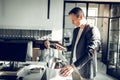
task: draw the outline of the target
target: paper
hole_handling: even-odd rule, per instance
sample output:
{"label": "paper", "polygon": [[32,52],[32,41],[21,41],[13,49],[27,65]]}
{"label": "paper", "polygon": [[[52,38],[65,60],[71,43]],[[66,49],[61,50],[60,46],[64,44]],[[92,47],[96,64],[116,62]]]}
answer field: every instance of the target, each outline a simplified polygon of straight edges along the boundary
{"label": "paper", "polygon": [[47,76],[47,80],[59,80],[57,79],[62,80],[72,80],[72,75],[70,75],[66,77],[64,77],[60,75],[60,70],[62,69],[53,69],[47,68],[47,74],[46,72]]}

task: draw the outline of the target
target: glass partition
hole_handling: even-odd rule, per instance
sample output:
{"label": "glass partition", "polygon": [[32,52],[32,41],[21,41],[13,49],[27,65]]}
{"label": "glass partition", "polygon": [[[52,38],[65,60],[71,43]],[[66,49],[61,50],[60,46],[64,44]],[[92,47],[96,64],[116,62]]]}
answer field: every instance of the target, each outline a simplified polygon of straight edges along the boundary
{"label": "glass partition", "polygon": [[107,58],[108,58],[107,70],[107,74],[117,77],[119,80],[120,72],[120,24],[119,26],[120,22],[120,18],[118,17],[116,18],[110,18],[109,34],[108,45],[108,54]]}

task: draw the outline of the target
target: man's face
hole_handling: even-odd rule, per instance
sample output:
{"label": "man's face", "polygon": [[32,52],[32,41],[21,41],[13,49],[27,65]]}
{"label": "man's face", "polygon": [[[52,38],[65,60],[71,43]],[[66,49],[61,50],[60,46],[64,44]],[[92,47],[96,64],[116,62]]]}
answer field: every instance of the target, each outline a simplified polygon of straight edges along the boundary
{"label": "man's face", "polygon": [[72,22],[72,24],[76,26],[76,27],[80,27],[80,23],[81,19],[76,17],[74,14],[70,14],[69,16]]}

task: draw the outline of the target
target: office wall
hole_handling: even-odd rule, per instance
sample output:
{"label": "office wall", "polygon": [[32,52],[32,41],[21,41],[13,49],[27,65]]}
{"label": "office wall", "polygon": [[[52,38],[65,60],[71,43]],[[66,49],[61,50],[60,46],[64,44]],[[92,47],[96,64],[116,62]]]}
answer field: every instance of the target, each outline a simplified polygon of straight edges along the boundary
{"label": "office wall", "polygon": [[[50,9],[50,19],[47,19],[48,5],[48,0],[0,0],[1,1],[0,3],[2,7],[1,7],[0,11],[2,11],[2,15],[4,14],[3,19],[4,19],[2,24],[0,21],[1,26],[2,25],[6,25],[7,29],[8,27],[8,26],[12,28],[14,28],[14,26],[20,26],[20,28],[26,29],[26,28],[30,29],[28,28],[39,29],[46,28],[50,29],[55,25],[57,24],[57,28],[61,27],[63,14],[63,0],[51,0]],[[47,27],[48,26],[52,26],[51,27]]]}
{"label": "office wall", "polygon": [[2,6],[2,0],[0,0],[0,23],[2,23],[2,9],[3,11]]}
{"label": "office wall", "polygon": [[4,28],[19,28],[24,29],[28,28],[26,29],[32,28],[32,25],[33,27],[34,25],[33,29],[37,28],[36,29],[38,28],[36,27],[35,26],[40,26],[41,20],[42,22],[48,19],[46,17],[45,19],[47,12],[47,0],[4,0],[4,1],[2,0],[2,8],[3,14],[2,12],[3,22],[0,24],[4,26]]}
{"label": "office wall", "polygon": [[52,33],[52,40],[56,40],[62,42],[63,34],[63,5],[64,7],[63,3],[64,5],[64,0],[49,0],[51,1],[50,12],[50,21],[52,24],[50,28],[52,28],[53,26]]}
{"label": "office wall", "polygon": [[55,34],[55,33],[60,35],[59,40],[60,38],[62,39],[63,17],[63,5],[64,1],[62,0],[50,0],[50,8],[49,19],[47,18],[48,10],[48,0],[0,0],[0,28],[9,29],[29,29],[46,30],[52,30],[53,32],[53,38],[51,39],[58,40],[58,38],[54,36]]}

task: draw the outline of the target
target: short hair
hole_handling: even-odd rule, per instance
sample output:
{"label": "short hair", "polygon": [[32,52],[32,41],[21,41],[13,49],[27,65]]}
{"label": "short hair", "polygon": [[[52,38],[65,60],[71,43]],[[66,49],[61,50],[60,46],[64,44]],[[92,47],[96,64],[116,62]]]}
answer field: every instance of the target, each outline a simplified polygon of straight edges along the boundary
{"label": "short hair", "polygon": [[80,14],[83,14],[84,18],[85,16],[83,11],[80,7],[76,7],[72,9],[69,13],[70,14],[68,15],[73,14],[78,18]]}

